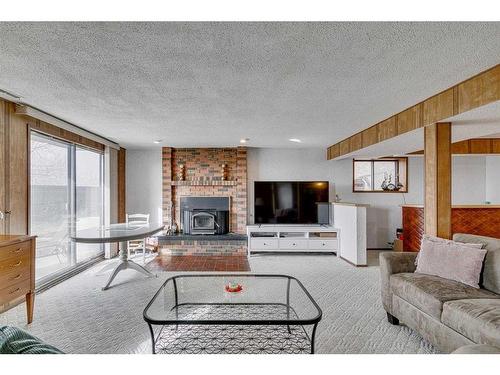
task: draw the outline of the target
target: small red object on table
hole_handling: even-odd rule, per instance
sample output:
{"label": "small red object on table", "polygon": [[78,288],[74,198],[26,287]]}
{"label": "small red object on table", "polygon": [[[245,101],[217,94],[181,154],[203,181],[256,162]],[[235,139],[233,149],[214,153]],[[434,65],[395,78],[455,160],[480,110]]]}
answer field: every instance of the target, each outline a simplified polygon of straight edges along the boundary
{"label": "small red object on table", "polygon": [[242,285],[241,285],[237,283],[230,283],[224,287],[227,292],[234,293],[240,292],[243,290]]}

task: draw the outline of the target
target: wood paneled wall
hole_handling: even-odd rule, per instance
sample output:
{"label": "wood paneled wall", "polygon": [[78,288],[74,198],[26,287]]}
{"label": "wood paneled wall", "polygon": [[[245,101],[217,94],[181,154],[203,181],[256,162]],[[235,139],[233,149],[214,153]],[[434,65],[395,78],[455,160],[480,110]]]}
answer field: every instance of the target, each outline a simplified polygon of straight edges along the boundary
{"label": "wood paneled wall", "polygon": [[28,180],[29,176],[28,129],[29,129],[28,120],[25,116],[15,115],[15,104],[0,99],[0,108],[1,114],[0,129],[0,210],[5,214],[4,220],[0,220],[0,234],[28,234],[28,210],[29,195]]}
{"label": "wood paneled wall", "polygon": [[[104,145],[53,125],[28,116],[21,113],[15,103],[0,99],[0,211],[6,213],[4,220],[0,220],[0,234],[28,234],[29,230],[29,170],[30,166],[29,133],[31,129],[65,140],[104,152]],[[124,201],[124,182],[123,178],[123,203]]]}
{"label": "wood paneled wall", "polygon": [[340,156],[345,155],[371,145],[397,136],[424,126],[446,119],[450,117],[490,103],[500,100],[500,64],[492,68],[429,98],[395,115],[345,139],[329,147],[327,153],[328,159],[334,159]]}
{"label": "wood paneled wall", "polygon": [[118,222],[122,223],[126,221],[126,151],[123,147],[118,152],[118,213]]}

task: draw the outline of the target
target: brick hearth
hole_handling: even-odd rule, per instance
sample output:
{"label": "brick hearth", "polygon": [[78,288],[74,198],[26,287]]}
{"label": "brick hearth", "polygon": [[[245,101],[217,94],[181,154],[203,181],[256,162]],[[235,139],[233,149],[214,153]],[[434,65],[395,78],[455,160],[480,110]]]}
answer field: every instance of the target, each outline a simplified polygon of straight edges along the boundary
{"label": "brick hearth", "polygon": [[[180,217],[179,204],[181,196],[227,196],[231,198],[230,217],[230,231],[237,233],[245,233],[247,218],[247,151],[246,147],[228,148],[178,148],[164,147],[162,151],[163,187],[163,218],[165,223],[169,224],[171,215],[177,225],[180,226]],[[185,167],[185,182],[179,184],[178,179],[179,167],[182,163]],[[227,183],[222,182],[222,164],[226,164],[227,176]]]}

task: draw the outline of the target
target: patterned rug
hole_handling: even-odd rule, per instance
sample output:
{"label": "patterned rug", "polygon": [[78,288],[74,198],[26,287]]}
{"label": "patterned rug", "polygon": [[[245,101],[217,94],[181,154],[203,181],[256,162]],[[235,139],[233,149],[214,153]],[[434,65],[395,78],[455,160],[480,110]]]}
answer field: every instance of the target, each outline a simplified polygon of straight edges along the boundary
{"label": "patterned rug", "polygon": [[[0,325],[13,325],[25,329],[32,334],[68,353],[151,353],[151,341],[148,327],[142,316],[143,310],[163,282],[175,272],[159,272],[157,278],[147,278],[131,270],[124,271],[118,275],[112,288],[106,291],[101,290],[109,275],[110,265],[116,259],[100,263],[86,271],[36,296],[34,321],[30,326],[26,325],[24,303],[0,315]],[[433,353],[438,352],[417,334],[403,326],[393,326],[388,323],[380,300],[379,269],[376,263],[377,252],[370,252],[370,267],[354,267],[334,256],[328,255],[263,255],[250,258],[251,269],[255,273],[273,273],[288,274],[299,279],[310,292],[323,311],[323,317],[318,327],[316,338],[316,353]],[[178,332],[180,339],[174,342],[175,347],[182,348],[189,333],[182,331]],[[218,348],[227,352],[238,351],[238,347],[222,345]],[[259,351],[263,345],[257,345],[250,350]],[[193,332],[198,337],[203,337],[200,332]],[[270,332],[264,332],[264,338]]]}

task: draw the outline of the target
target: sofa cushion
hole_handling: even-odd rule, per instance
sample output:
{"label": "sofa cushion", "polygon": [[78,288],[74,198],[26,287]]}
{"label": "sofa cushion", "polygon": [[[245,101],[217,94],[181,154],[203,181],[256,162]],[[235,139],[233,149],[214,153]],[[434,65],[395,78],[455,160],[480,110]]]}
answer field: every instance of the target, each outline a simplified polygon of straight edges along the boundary
{"label": "sofa cushion", "polygon": [[15,327],[3,326],[0,329],[0,354],[63,354],[60,350],[46,343],[24,331]]}
{"label": "sofa cushion", "polygon": [[455,300],[468,299],[491,298],[500,298],[498,295],[483,289],[477,289],[459,282],[442,278],[436,276],[413,273],[401,273],[390,276],[390,284],[392,292],[398,296],[424,312],[438,320],[441,320],[442,307],[444,302]]}
{"label": "sofa cushion", "polygon": [[442,321],[443,323],[459,333],[467,337],[478,344],[483,344],[492,345],[500,348],[500,299],[468,299],[466,300],[458,300],[446,302],[443,306]]}
{"label": "sofa cushion", "polygon": [[417,267],[415,272],[420,273],[437,276],[448,279],[457,281],[479,289],[480,277],[486,250],[481,250],[482,244],[467,244],[424,235],[419,253]]}
{"label": "sofa cushion", "polygon": [[487,252],[484,262],[482,278],[480,285],[486,289],[496,293],[500,295],[500,239],[489,237],[458,233],[453,235],[453,239],[457,241],[471,243],[481,243],[485,245],[484,248]]}

